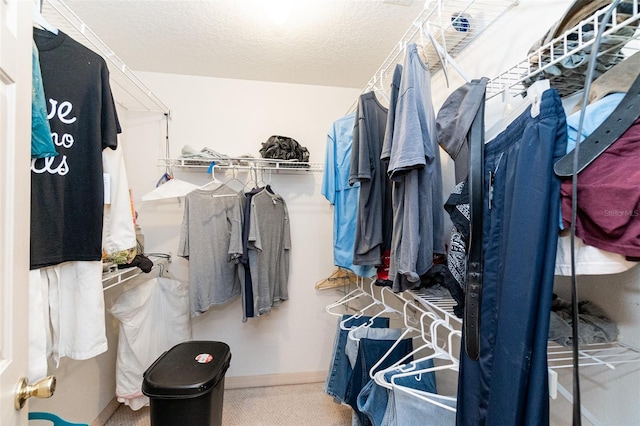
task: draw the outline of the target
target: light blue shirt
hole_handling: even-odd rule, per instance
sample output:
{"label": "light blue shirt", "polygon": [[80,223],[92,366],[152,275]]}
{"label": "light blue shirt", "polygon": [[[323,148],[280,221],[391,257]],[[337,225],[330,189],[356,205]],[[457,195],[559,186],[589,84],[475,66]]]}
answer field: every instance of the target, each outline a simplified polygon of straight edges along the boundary
{"label": "light blue shirt", "polygon": [[[595,130],[610,116],[625,96],[625,93],[615,93],[606,96],[591,104],[587,105],[581,133],[580,142],[584,141]],[[575,148],[578,135],[578,130],[581,110],[567,117],[567,133],[568,137],[567,146],[567,154],[573,151]],[[561,212],[559,219],[559,223],[560,229],[564,229],[563,221]]]}
{"label": "light blue shirt", "polygon": [[376,274],[375,267],[357,265],[353,265],[353,257],[360,185],[356,182],[353,186],[349,185],[350,166],[353,132],[355,121],[355,112],[335,121],[328,133],[326,147],[324,171],[321,192],[334,207],[333,237],[334,247],[334,264],[351,270],[359,276],[370,277]]}
{"label": "light blue shirt", "polygon": [[[620,103],[624,97],[626,93],[613,93],[587,106],[585,112],[585,118],[583,122],[582,135],[580,139],[582,142],[606,120]],[[579,111],[567,117],[567,130],[568,136],[567,153],[571,152],[575,148],[578,131],[580,116],[580,111]]]}

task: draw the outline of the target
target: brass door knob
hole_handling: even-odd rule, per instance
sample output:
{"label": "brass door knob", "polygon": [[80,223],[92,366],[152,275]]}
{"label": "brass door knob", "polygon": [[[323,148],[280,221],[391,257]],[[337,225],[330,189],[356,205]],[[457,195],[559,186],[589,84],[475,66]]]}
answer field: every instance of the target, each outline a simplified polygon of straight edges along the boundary
{"label": "brass door knob", "polygon": [[39,380],[34,385],[29,385],[26,378],[22,378],[17,385],[15,395],[15,406],[16,410],[22,409],[27,399],[33,396],[40,398],[49,398],[54,394],[56,386],[56,380],[55,376],[48,376]]}

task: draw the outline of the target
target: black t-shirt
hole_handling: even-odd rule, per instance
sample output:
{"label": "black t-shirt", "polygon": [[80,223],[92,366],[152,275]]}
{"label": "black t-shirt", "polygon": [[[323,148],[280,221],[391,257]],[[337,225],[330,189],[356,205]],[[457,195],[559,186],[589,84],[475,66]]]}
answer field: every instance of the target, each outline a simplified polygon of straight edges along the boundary
{"label": "black t-shirt", "polygon": [[60,31],[57,35],[34,28],[34,39],[40,53],[40,63],[48,116],[54,142],[59,156],[31,161],[31,227],[30,270],[69,261],[92,261],[101,259],[104,198],[102,150],[107,147],[115,149],[120,128],[110,87],[108,68],[103,58]]}

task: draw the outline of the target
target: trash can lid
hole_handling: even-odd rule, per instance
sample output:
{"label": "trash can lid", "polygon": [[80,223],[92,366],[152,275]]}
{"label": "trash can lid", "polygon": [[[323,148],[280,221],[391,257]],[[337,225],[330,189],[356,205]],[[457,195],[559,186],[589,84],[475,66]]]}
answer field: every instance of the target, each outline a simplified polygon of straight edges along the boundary
{"label": "trash can lid", "polygon": [[229,346],[223,342],[207,341],[191,341],[178,344],[159,357],[145,372],[143,376],[142,391],[145,395],[152,397],[177,398],[196,397],[212,390],[224,376],[229,366],[231,355]]}

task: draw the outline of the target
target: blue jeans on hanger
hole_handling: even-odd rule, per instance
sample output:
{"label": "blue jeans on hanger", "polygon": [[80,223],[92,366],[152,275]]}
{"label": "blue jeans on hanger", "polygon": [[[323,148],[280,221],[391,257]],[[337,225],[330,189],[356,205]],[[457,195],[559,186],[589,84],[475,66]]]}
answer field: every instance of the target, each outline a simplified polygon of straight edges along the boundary
{"label": "blue jeans on hanger", "polygon": [[[433,426],[454,426],[456,419],[456,412],[436,405],[401,390],[394,390],[390,404],[393,404],[393,408],[389,407],[388,412],[393,409],[393,413],[385,419],[384,426],[399,426],[410,425]],[[435,393],[427,392],[416,390],[415,393],[421,395],[445,405],[455,408],[456,404],[455,399],[444,397]],[[395,418],[391,417],[395,414]]]}
{"label": "blue jeans on hanger", "polygon": [[[373,367],[390,349],[395,344],[397,340],[379,340],[362,338],[359,343],[357,360],[347,387],[346,402],[351,406],[358,417],[362,426],[368,426],[372,424],[368,417],[358,409],[357,401],[359,393],[370,380],[370,371]],[[400,341],[392,351],[385,357],[383,361],[376,369],[373,373],[390,366],[409,354],[413,349],[412,339],[408,338]],[[413,357],[409,357],[406,361],[411,361]]]}
{"label": "blue jeans on hanger", "polygon": [[[352,368],[345,353],[345,347],[349,330],[343,330],[340,326],[341,322],[352,316],[345,314],[339,319],[334,344],[333,354],[324,389],[327,394],[333,397],[336,402],[341,403],[345,403],[345,397],[349,378],[352,372]],[[346,328],[351,328],[365,323],[372,318],[369,316],[362,316],[358,318],[353,318],[345,323]],[[389,318],[383,317],[378,317],[373,320],[371,327],[380,328],[389,328]]]}
{"label": "blue jeans on hanger", "polygon": [[361,327],[347,334],[347,338],[345,346],[345,352],[352,368],[355,364],[358,356],[359,341],[363,338],[379,340],[398,340],[402,334],[403,330],[399,328],[383,328]]}
{"label": "blue jeans on hanger", "polygon": [[565,154],[567,138],[565,114],[557,90],[551,89],[543,93],[538,117],[531,117],[530,108],[512,122],[508,128],[485,146],[485,182],[490,188],[485,190],[483,224],[484,273],[480,319],[480,355],[478,360],[471,360],[461,349],[458,389],[458,408],[456,421],[458,425],[549,425],[549,407],[547,365],[547,344],[558,233],[558,204],[560,195],[560,181],[553,172],[553,164]]}
{"label": "blue jeans on hanger", "polygon": [[[389,398],[392,391],[380,385],[374,380],[370,380],[360,392],[357,401],[358,409],[367,416],[373,426],[381,426],[387,411],[395,408],[388,405]],[[406,376],[397,378],[396,383],[405,386],[434,393],[436,393],[436,380],[434,372],[429,372],[415,376]],[[407,364],[403,364],[389,371],[384,374],[386,381],[390,383],[393,375],[406,372],[413,370],[420,370],[434,367],[433,359],[419,360]]]}

